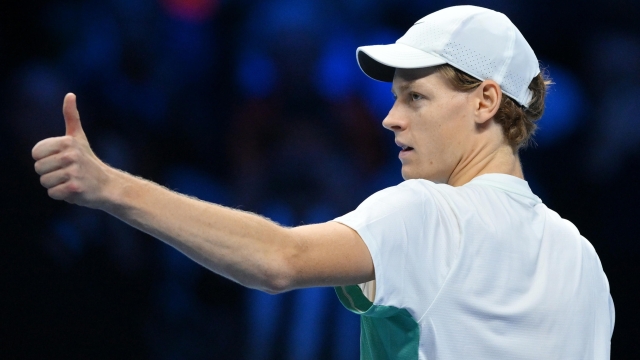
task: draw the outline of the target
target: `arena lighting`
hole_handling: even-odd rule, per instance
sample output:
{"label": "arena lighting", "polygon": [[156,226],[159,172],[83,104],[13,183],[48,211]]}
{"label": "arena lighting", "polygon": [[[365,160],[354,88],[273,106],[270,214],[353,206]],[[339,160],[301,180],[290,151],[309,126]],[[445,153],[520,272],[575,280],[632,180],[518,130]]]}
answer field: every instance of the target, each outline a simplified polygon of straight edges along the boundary
{"label": "arena lighting", "polygon": [[212,17],[219,5],[219,0],[159,0],[164,9],[173,17],[189,21],[200,22],[206,21]]}
{"label": "arena lighting", "polygon": [[357,46],[355,40],[343,37],[331,39],[328,45],[324,50],[316,69],[315,84],[320,94],[328,99],[337,101],[346,99],[353,92],[355,87],[361,79],[361,75],[360,70],[354,60],[354,50]]}
{"label": "arena lighting", "polygon": [[538,123],[538,129],[535,134],[534,139],[537,144],[542,147],[551,146],[557,143],[561,140],[569,136],[577,129],[583,112],[584,106],[587,102],[581,89],[582,87],[577,78],[570,71],[565,69],[560,66],[552,64],[548,67],[550,75],[554,83],[550,88],[547,95],[545,111],[543,116]]}
{"label": "arena lighting", "polygon": [[239,56],[238,65],[236,69],[236,80],[243,92],[257,98],[265,98],[271,93],[279,81],[277,72],[276,65],[272,59],[264,53],[257,51],[245,51]]}

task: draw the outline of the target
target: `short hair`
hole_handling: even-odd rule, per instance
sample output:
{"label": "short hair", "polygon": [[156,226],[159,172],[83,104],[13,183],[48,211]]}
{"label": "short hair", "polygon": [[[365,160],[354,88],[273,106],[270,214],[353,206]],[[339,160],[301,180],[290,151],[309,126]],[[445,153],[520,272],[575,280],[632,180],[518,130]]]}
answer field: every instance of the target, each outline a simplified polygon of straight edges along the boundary
{"label": "short hair", "polygon": [[[546,71],[541,71],[531,82],[528,87],[531,91],[533,96],[527,107],[519,105],[516,101],[504,93],[498,110],[494,117],[494,121],[502,126],[504,136],[514,151],[524,148],[531,142],[531,139],[537,128],[536,122],[542,117],[545,107],[545,99],[548,88],[552,83]],[[478,87],[482,81],[448,64],[437,66],[437,71],[446,77],[456,90],[465,92],[470,91]]]}

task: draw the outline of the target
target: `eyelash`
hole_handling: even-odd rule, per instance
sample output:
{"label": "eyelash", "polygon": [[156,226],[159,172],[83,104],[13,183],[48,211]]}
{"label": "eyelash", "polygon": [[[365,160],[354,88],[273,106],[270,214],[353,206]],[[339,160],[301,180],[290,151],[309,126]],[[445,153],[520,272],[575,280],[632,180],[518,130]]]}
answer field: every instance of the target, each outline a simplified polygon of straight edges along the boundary
{"label": "eyelash", "polygon": [[[422,95],[415,93],[409,93],[410,101],[416,101],[420,100],[424,98]],[[393,99],[396,100],[397,100],[397,95],[395,94],[393,94]]]}

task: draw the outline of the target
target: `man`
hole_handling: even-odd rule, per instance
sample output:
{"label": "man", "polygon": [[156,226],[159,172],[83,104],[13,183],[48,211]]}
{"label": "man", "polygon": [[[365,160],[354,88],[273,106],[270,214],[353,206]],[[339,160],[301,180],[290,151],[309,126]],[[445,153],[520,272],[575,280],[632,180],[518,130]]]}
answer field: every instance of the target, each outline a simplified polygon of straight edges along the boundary
{"label": "man", "polygon": [[572,224],[551,211],[532,193],[524,179],[517,151],[528,141],[542,112],[546,87],[534,53],[516,27],[503,14],[470,5],[440,10],[421,19],[395,44],[362,47],[356,52],[361,69],[373,79],[393,82],[392,91],[396,101],[382,125],[395,133],[405,182],[374,194],[351,213],[324,224],[285,228],[259,216],[192,199],[105,165],[92,152],[80,123],[73,93],[65,97],[63,109],[67,135],[43,140],[33,148],[36,170],[51,197],[105,211],[171,245],[209,269],[246,286],[274,293],[311,286],[334,286],[343,305],[362,316],[361,357],[368,359],[608,359],[615,315],[607,281],[595,251]]}

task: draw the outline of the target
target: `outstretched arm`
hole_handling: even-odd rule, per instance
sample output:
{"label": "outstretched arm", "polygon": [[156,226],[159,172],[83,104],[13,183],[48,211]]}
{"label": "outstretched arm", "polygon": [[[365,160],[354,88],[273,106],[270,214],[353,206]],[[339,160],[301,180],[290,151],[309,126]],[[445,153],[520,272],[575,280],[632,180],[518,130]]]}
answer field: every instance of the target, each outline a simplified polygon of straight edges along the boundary
{"label": "outstretched arm", "polygon": [[37,144],[32,151],[36,172],[41,175],[41,182],[52,198],[102,210],[176,248],[206,268],[246,286],[274,293],[302,287],[344,285],[366,282],[374,278],[373,265],[368,249],[358,234],[344,225],[333,222],[290,228],[286,228],[257,215],[205,202],[176,193],[161,186],[110,167],[99,160],[91,150],[87,139],[82,129],[74,95],[69,93],[64,100],[63,110],[66,126],[66,136],[46,139]]}

